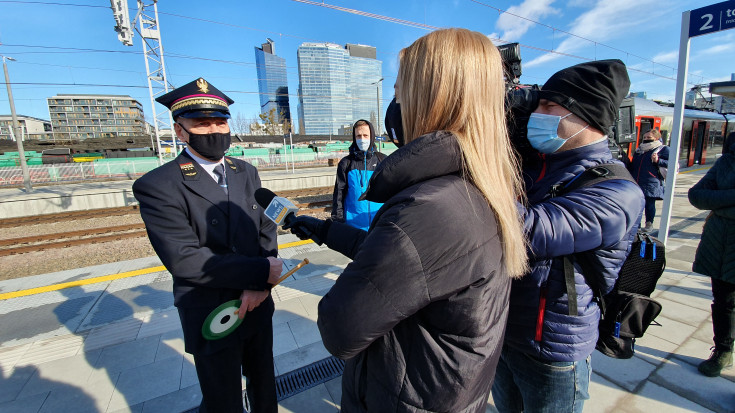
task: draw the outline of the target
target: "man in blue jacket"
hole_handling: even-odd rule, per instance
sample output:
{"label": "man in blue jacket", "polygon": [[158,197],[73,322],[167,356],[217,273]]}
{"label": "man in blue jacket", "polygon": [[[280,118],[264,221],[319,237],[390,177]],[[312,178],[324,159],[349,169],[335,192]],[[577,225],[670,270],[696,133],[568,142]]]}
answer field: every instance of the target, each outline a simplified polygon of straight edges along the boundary
{"label": "man in blue jacket", "polygon": [[[627,93],[630,83],[625,65],[619,59],[584,63],[564,69],[553,75],[539,91],[539,105],[531,115],[528,124],[528,142],[539,152],[537,162],[525,162],[523,169],[528,205],[524,212],[525,228],[529,241],[530,272],[512,283],[509,316],[503,350],[492,391],[495,404],[500,412],[581,412],[588,393],[591,372],[590,357],[597,342],[600,311],[577,258],[584,254],[590,275],[600,280],[597,287],[603,296],[613,288],[618,272],[628,253],[640,219],[644,203],[642,191],[633,181],[612,179],[581,187],[556,197],[552,196],[553,189],[567,183],[587,169],[599,164],[615,162],[608,148],[607,135],[616,118],[619,105]],[[574,269],[574,287],[576,291],[576,313],[571,314],[564,272],[564,256],[570,256]]]}
{"label": "man in blue jacket", "polygon": [[387,156],[377,151],[375,143],[375,133],[372,125],[369,121],[360,119],[353,126],[353,142],[349,149],[349,155],[341,159],[337,168],[333,197],[332,211],[331,216],[333,220],[346,223],[352,226],[367,231],[372,221],[382,204],[360,199],[366,190],[371,177],[378,165]]}

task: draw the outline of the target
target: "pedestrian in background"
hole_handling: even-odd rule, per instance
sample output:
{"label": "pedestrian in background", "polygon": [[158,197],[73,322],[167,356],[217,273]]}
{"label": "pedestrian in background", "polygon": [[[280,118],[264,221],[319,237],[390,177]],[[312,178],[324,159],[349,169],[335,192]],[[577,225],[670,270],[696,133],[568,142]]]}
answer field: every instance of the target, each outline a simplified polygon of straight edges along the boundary
{"label": "pedestrian in background", "polygon": [[377,151],[375,143],[375,134],[372,124],[366,120],[358,120],[353,126],[353,142],[349,148],[349,155],[341,159],[337,167],[336,177],[333,195],[333,202],[331,216],[333,220],[346,223],[360,229],[367,230],[375,215],[382,204],[359,199],[367,189],[368,183],[377,166],[387,156]]}
{"label": "pedestrian in background", "polygon": [[697,249],[692,270],[710,277],[713,297],[712,310],[713,337],[714,345],[710,358],[699,364],[698,369],[702,374],[711,377],[719,376],[723,368],[732,366],[732,355],[735,338],[735,133],[731,133],[727,140],[728,151],[720,157],[702,179],[688,191],[689,202],[698,209],[711,210],[705,222],[700,242]]}
{"label": "pedestrian in background", "polygon": [[643,141],[634,152],[633,158],[630,162],[625,156],[626,166],[636,180],[644,194],[645,198],[645,205],[644,209],[645,219],[645,224],[642,230],[649,233],[653,227],[653,222],[656,212],[656,200],[663,200],[664,190],[664,177],[660,168],[668,168],[669,147],[664,145],[661,141],[661,132],[657,129],[652,129],[644,134]]}

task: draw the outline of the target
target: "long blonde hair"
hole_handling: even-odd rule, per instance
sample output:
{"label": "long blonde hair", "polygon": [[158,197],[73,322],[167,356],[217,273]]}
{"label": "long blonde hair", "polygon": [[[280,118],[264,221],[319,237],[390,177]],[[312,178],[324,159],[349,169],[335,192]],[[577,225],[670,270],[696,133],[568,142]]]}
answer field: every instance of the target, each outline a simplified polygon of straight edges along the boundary
{"label": "long blonde hair", "polygon": [[400,52],[399,84],[398,95],[400,101],[404,134],[407,142],[429,132],[440,130],[452,132],[456,137],[461,149],[465,176],[480,190],[495,213],[500,230],[504,256],[504,267],[510,277],[521,277],[527,270],[526,243],[516,202],[523,199],[518,162],[509,140],[505,117],[505,91],[501,59],[498,50],[484,34],[463,29],[443,29],[425,35]]}

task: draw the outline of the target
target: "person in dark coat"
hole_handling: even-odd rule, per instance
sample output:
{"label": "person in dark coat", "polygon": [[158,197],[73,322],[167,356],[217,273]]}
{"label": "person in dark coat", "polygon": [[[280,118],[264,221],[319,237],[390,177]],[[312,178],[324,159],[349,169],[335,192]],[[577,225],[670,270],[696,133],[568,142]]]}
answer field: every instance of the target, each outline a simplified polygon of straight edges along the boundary
{"label": "person in dark coat", "polygon": [[[664,177],[660,172],[660,168],[668,168],[669,147],[662,144],[661,139],[661,132],[657,129],[652,129],[644,134],[643,141],[634,152],[632,161],[626,163],[626,166],[636,180],[644,194],[645,198],[645,225],[642,230],[649,233],[652,229],[656,211],[655,201],[663,199],[664,191]],[[624,160],[629,159],[625,156]]]}
{"label": "person in dark coat", "polygon": [[[274,304],[270,294],[271,285],[277,283],[283,263],[277,258],[276,226],[264,216],[254,197],[254,193],[261,185],[257,170],[247,162],[223,156],[231,143],[228,122],[231,99],[201,78],[159,97],[157,101],[171,109],[176,135],[188,146],[177,158],[145,174],[133,184],[133,192],[140,205],[140,210],[151,244],[162,262],[173,276],[174,303],[178,310],[184,335],[185,351],[193,355],[202,395],[199,412],[243,412],[242,381],[243,374],[250,380],[247,389],[252,412],[277,412],[272,350],[272,319]],[[242,301],[237,317],[246,318],[234,332],[217,340],[205,340],[202,330],[206,318],[219,304],[238,299]]]}
{"label": "person in dark coat", "polygon": [[445,29],[428,34],[401,51],[398,84],[405,144],[379,164],[366,191],[366,199],[384,203],[367,232],[335,221],[299,216],[292,227],[297,236],[302,226],[326,241],[327,245],[353,259],[319,303],[317,323],[326,349],[346,362],[342,382],[341,412],[485,412],[507,319],[510,280],[526,270],[526,253],[516,201],[520,195],[520,178],[505,126],[502,63],[497,49],[484,34],[461,29]]}
{"label": "person in dark coat", "polygon": [[735,132],[728,139],[729,151],[719,158],[702,179],[688,191],[689,202],[698,209],[711,210],[705,222],[700,242],[697,249],[692,270],[710,277],[713,297],[712,312],[712,320],[714,335],[714,346],[710,358],[699,364],[698,369],[702,374],[712,377],[719,376],[723,369],[733,365],[733,344],[735,340],[735,241],[735,177]]}
{"label": "person in dark coat", "polygon": [[377,151],[375,144],[375,133],[372,124],[365,120],[358,120],[353,126],[353,142],[349,148],[350,154],[340,160],[337,169],[333,195],[333,202],[331,216],[333,220],[346,223],[360,229],[367,230],[373,218],[382,204],[366,200],[360,200],[361,195],[365,192],[370,178],[377,166],[386,156]]}
{"label": "person in dark coat", "polygon": [[[615,121],[620,103],[627,93],[630,83],[625,65],[619,60],[602,60],[575,65],[557,72],[540,89],[538,106],[530,115],[527,127],[529,144],[538,152],[538,161],[524,163],[523,171],[528,205],[523,210],[525,231],[529,240],[530,272],[512,282],[509,315],[504,345],[492,392],[495,405],[499,412],[551,412],[580,413],[589,395],[589,380],[591,373],[591,356],[597,342],[600,313],[592,288],[585,275],[594,280],[602,295],[611,291],[631,247],[643,209],[643,195],[636,183],[622,179],[612,179],[577,188],[556,196],[554,190],[570,182],[589,168],[605,163],[621,163],[613,160],[606,135]],[[568,284],[565,275],[565,257],[570,257],[574,281]],[[583,253],[589,270],[584,274],[577,256]],[[572,288],[577,297],[571,301],[568,293]]]}

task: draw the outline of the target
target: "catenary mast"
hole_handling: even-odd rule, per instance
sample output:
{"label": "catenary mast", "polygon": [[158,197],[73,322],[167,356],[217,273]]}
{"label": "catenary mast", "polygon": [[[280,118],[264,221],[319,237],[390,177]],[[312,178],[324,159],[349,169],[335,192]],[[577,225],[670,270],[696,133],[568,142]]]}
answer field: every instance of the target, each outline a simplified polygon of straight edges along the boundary
{"label": "catenary mast", "polygon": [[[168,92],[173,86],[168,82],[165,69],[163,49],[161,39],[157,8],[157,0],[152,0],[151,4],[146,5],[142,0],[137,0],[138,11],[131,26],[127,5],[127,0],[111,0],[111,5],[116,23],[115,30],[118,34],[118,38],[124,46],[133,46],[133,30],[139,34],[142,39],[148,85],[159,157],[159,162],[162,162],[162,150],[160,138],[160,131],[165,128],[173,132],[171,115],[169,111],[157,112],[155,98]],[[176,142],[176,136],[172,137],[174,155],[178,152]],[[137,18],[138,24],[134,25]]]}

